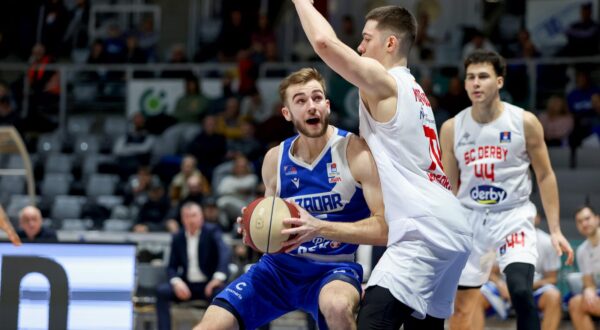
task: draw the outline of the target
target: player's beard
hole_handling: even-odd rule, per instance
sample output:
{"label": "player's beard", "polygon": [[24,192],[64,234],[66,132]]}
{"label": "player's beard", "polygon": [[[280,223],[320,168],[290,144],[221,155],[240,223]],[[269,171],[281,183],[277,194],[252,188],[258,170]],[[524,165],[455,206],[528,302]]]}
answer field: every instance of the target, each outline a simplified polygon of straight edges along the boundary
{"label": "player's beard", "polygon": [[311,132],[307,129],[306,129],[305,125],[309,125],[305,122],[303,122],[296,120],[292,115],[292,118],[295,128],[303,135],[310,138],[316,138],[321,137],[326,134],[329,124],[329,117],[328,115],[324,117],[323,117],[320,122],[322,126],[321,130],[316,133]]}

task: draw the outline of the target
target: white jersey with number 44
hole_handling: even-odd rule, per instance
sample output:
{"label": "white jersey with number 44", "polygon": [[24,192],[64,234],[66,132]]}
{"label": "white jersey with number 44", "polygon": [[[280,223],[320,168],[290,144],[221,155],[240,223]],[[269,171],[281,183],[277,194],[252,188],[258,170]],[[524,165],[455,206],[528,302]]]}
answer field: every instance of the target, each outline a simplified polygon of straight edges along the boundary
{"label": "white jersey with number 44", "polygon": [[523,116],[524,110],[503,101],[504,110],[499,117],[490,123],[482,124],[475,122],[472,116],[472,107],[467,108],[455,116],[454,149],[460,172],[460,184],[457,196],[463,205],[472,209],[488,208],[492,211],[501,211],[521,205],[529,200],[532,185],[529,171],[530,159],[527,153],[523,123]]}
{"label": "white jersey with number 44", "polygon": [[[412,230],[417,230],[437,244],[443,247],[462,249],[465,245],[463,235],[471,233],[463,208],[452,193],[449,181],[443,170],[437,131],[431,106],[421,87],[406,67],[394,67],[388,71],[394,78],[397,84],[397,108],[394,117],[387,122],[377,122],[370,114],[361,99],[359,104],[360,132],[370,147],[378,168],[385,205],[385,217],[389,227],[388,244],[392,244],[403,238],[404,234]],[[451,235],[452,231],[462,235]]]}

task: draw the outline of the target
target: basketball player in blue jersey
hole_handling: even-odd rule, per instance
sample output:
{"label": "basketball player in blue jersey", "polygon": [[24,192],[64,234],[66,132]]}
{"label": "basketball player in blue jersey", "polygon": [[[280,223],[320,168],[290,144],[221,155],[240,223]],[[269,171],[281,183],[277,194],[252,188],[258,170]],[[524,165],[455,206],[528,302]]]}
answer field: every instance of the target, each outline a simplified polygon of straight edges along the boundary
{"label": "basketball player in blue jersey", "polygon": [[266,189],[265,196],[278,196],[295,202],[299,207],[325,222],[338,224],[344,230],[337,230],[336,234],[317,236],[288,253],[266,254],[245,274],[233,282],[213,300],[197,329],[254,329],[286,313],[299,309],[310,313],[317,322],[320,329],[356,329],[355,316],[361,294],[362,268],[355,260],[356,244],[384,245],[387,239],[387,226],[383,217],[384,208],[377,169],[371,154],[365,142],[355,135],[329,125],[330,104],[325,95],[325,84],[320,74],[314,69],[301,69],[284,79],[279,88],[280,97],[284,104],[282,111],[285,118],[293,123],[299,134],[284,141],[280,145],[269,150],[263,162],[262,174]]}
{"label": "basketball player in blue jersey", "polygon": [[[464,209],[453,194],[442,164],[435,121],[430,102],[408,68],[408,56],[416,36],[416,19],[407,9],[397,6],[376,7],[366,15],[366,22],[362,31],[363,38],[356,51],[341,42],[328,22],[314,7],[311,0],[293,0],[303,28],[314,50],[327,65],[359,89],[360,98],[358,106],[360,134],[368,144],[378,169],[385,206],[385,219],[389,228],[387,248],[371,274],[363,303],[358,316],[358,329],[397,329],[404,324],[404,328],[443,329],[445,319],[451,315],[459,275],[468,258],[472,244],[472,230],[467,221]],[[304,216],[297,233],[310,238],[314,220]]]}
{"label": "basketball player in blue jersey", "polygon": [[10,241],[16,246],[21,245],[21,242],[19,237],[15,231],[8,218],[2,206],[0,206],[0,229],[4,231],[7,235]]}

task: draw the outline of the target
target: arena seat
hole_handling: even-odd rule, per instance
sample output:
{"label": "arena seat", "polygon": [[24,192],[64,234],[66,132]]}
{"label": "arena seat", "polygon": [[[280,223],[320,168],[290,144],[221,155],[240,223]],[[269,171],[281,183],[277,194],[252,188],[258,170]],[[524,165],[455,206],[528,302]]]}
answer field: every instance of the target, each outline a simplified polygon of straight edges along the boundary
{"label": "arena seat", "polygon": [[116,187],[118,180],[118,176],[109,174],[91,174],[87,182],[85,190],[88,197],[95,197],[103,195],[112,195],[115,193]]}
{"label": "arena seat", "polygon": [[[59,223],[61,228],[64,228],[64,219],[78,219],[81,215],[82,207],[85,202],[86,197],[78,196],[74,196],[64,195],[62,196],[56,196],[53,203],[51,207],[51,219]],[[76,224],[71,224],[73,228],[77,226]],[[87,229],[87,226],[84,226],[84,229]],[[75,223],[75,220],[70,222]]]}
{"label": "arena seat", "polygon": [[63,153],[51,153],[46,157],[45,166],[45,174],[52,173],[62,173],[66,174],[72,172],[73,164],[73,159],[72,155]]}
{"label": "arena seat", "polygon": [[578,169],[600,169],[600,152],[598,152],[598,149],[592,148],[579,148],[576,153],[576,164]]}
{"label": "arena seat", "polygon": [[596,193],[600,192],[600,176],[597,169],[592,169],[589,168],[585,169],[579,169],[575,170],[565,169],[556,169],[555,172],[557,179],[559,188],[561,193],[566,192],[592,193]]}
{"label": "arena seat", "polygon": [[552,166],[555,169],[567,169],[571,167],[571,149],[567,147],[554,147],[552,148],[548,148],[549,155]]}
{"label": "arena seat", "polygon": [[40,189],[42,197],[45,199],[54,197],[60,195],[68,195],[71,185],[73,181],[73,176],[69,173],[49,173],[45,175],[43,180],[42,180]]}

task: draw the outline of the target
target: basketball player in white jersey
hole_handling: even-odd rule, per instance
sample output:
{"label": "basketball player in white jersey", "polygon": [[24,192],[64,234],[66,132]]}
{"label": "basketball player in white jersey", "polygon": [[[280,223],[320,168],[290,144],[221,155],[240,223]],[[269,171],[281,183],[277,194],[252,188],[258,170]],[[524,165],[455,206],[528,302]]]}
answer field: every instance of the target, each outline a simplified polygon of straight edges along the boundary
{"label": "basketball player in white jersey", "polygon": [[443,170],[434,117],[429,101],[407,67],[407,56],[416,36],[416,20],[410,12],[399,6],[377,7],[366,15],[366,23],[362,31],[363,39],[358,47],[359,54],[339,40],[329,23],[314,7],[311,0],[295,0],[294,4],[307,37],[316,52],[330,68],[360,89],[359,119],[360,134],[367,141],[378,168],[385,206],[385,218],[389,228],[387,249],[374,269],[368,282],[364,300],[358,318],[358,328],[363,329],[397,329],[410,319],[426,319],[417,327],[431,329],[443,329],[444,319],[451,316],[457,281],[468,257],[472,242],[472,231],[467,222],[464,210],[451,191],[449,182]]}
{"label": "basketball player in white jersey", "polygon": [[516,312],[518,329],[540,329],[539,319],[533,296],[532,285],[537,254],[536,245],[536,235],[533,222],[536,212],[535,206],[530,202],[531,184],[529,169],[531,163],[535,172],[554,248],[560,256],[563,250],[568,253],[568,264],[573,260],[573,251],[561,232],[559,224],[559,205],[556,179],[550,163],[541,125],[534,114],[500,100],[499,91],[504,84],[505,62],[496,52],[476,51],[465,59],[465,87],[473,105],[444,123],[441,130],[442,160],[454,191],[463,205],[470,209],[469,221],[474,230],[473,250],[460,279],[455,306],[455,312],[450,323],[451,329],[468,329],[475,305],[475,299],[480,287],[487,281],[493,262],[484,257],[491,251],[495,252],[501,271],[505,274],[512,304]]}
{"label": "basketball player in white jersey", "polygon": [[384,245],[387,237],[387,226],[384,219],[382,197],[376,165],[365,141],[357,136],[329,125],[330,104],[325,95],[325,81],[315,69],[305,68],[292,73],[280,84],[280,97],[284,105],[282,113],[286,120],[292,122],[299,134],[286,140],[268,151],[263,162],[262,172],[266,196],[277,196],[295,202],[303,212],[322,219],[323,224],[334,223],[343,229],[333,233],[326,230],[319,236],[286,253],[266,254],[246,273],[228,285],[212,302],[197,329],[254,329],[286,313],[299,309],[311,314],[320,329],[356,329],[355,315],[361,295],[362,267],[355,261],[357,244]]}
{"label": "basketball player in white jersey", "polygon": [[7,235],[10,241],[16,246],[21,245],[21,242],[19,237],[10,223],[9,219],[4,210],[2,206],[0,206],[0,229],[4,231]]}

